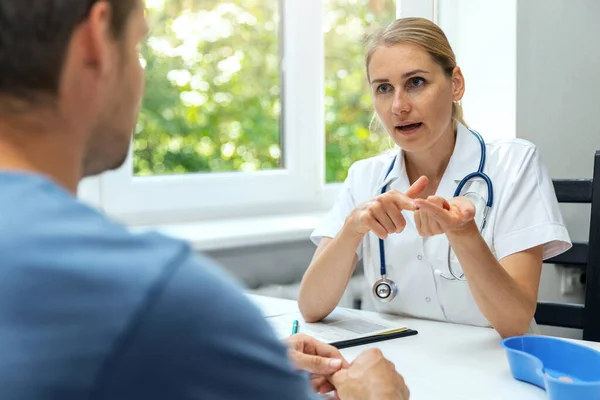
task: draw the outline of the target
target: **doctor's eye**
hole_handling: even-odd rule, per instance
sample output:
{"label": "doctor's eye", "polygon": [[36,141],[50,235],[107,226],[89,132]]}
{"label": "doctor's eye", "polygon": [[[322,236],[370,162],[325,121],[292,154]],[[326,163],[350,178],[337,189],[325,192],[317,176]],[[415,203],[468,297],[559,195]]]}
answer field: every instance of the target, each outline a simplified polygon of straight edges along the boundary
{"label": "doctor's eye", "polygon": [[409,79],[407,85],[408,83],[409,88],[417,88],[423,86],[425,83],[426,82],[424,78],[420,77],[413,77]]}
{"label": "doctor's eye", "polygon": [[387,84],[382,84],[378,86],[376,90],[377,92],[383,94],[388,93],[392,91],[392,89],[391,85]]}

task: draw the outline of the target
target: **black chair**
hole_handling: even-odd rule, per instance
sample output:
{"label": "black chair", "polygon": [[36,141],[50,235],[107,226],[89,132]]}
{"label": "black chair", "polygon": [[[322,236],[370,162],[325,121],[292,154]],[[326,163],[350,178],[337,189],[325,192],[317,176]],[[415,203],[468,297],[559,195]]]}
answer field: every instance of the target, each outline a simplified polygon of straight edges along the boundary
{"label": "black chair", "polygon": [[589,236],[589,241],[585,243],[574,242],[570,250],[545,262],[549,264],[556,264],[571,268],[579,268],[583,270],[586,284],[585,305],[577,304],[546,302],[538,302],[535,318],[538,324],[543,325],[582,329],[584,340],[600,342],[600,151],[595,152],[593,179],[581,179],[553,180],[554,186],[558,201],[564,203],[591,203],[591,214]]}

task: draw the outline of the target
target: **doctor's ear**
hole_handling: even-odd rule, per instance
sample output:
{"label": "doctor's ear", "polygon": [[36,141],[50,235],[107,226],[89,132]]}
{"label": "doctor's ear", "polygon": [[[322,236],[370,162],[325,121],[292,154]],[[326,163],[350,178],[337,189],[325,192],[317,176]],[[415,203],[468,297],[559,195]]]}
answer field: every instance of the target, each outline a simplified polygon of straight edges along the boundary
{"label": "doctor's ear", "polygon": [[461,70],[458,66],[453,69],[451,79],[452,83],[453,95],[453,102],[457,102],[461,100],[464,94],[465,88],[465,81]]}

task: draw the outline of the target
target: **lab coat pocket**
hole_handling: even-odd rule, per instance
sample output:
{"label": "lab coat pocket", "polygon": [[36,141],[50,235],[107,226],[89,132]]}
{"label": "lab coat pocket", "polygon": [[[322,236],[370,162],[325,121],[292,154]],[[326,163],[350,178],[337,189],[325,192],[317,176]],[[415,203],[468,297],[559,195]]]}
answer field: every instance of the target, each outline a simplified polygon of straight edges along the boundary
{"label": "lab coat pocket", "polygon": [[480,326],[489,326],[489,323],[481,313],[473,297],[468,284],[462,275],[463,271],[453,251],[450,258],[450,266],[455,276],[461,278],[461,280],[457,279],[450,274],[447,256],[436,260],[436,266],[435,275],[438,298],[447,320],[456,323]]}

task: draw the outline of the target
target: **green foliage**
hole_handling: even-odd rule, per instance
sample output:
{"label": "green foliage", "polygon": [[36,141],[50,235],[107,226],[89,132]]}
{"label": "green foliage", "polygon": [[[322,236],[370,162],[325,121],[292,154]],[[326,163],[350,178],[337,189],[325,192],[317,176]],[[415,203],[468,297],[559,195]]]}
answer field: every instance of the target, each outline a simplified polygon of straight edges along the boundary
{"label": "green foliage", "polygon": [[[148,41],[141,48],[141,56],[145,63],[147,77],[146,90],[134,140],[134,174],[140,175],[219,171],[258,170],[280,168],[280,135],[279,4],[274,0],[233,0],[227,1],[205,0],[147,0],[147,15],[152,30]],[[373,155],[389,147],[389,141],[369,131],[372,114],[370,95],[364,72],[363,36],[395,18],[395,0],[326,0],[326,9],[326,93],[326,182],[345,180],[348,167],[356,160]]]}
{"label": "green foliage", "polygon": [[326,182],[339,182],[346,178],[348,169],[353,162],[379,153],[389,147],[386,133],[382,135],[371,131],[370,127],[373,115],[370,91],[365,72],[365,61],[363,45],[366,36],[395,19],[395,0],[352,1],[348,0],[327,0],[326,5],[326,31],[325,36],[326,62],[325,67],[326,141]]}

